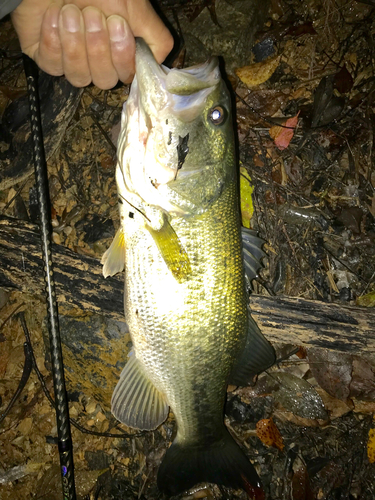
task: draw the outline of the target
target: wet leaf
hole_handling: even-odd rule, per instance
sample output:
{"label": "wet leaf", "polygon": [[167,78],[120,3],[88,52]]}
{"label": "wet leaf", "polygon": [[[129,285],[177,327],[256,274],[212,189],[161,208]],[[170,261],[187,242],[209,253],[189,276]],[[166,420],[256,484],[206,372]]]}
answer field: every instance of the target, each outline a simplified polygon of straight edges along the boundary
{"label": "wet leaf", "polygon": [[330,395],[344,401],[349,397],[350,391],[350,383],[352,379],[352,356],[347,354],[336,352],[315,348],[308,349],[308,357],[312,373],[319,385]]}
{"label": "wet leaf", "polygon": [[253,215],[254,208],[253,206],[252,195],[254,188],[252,184],[251,178],[247,171],[244,167],[240,167],[240,191],[241,207],[242,223],[245,228],[250,228],[250,221]]}
{"label": "wet leaf", "polygon": [[[264,126],[269,126],[268,122],[262,120],[261,116],[273,116],[280,108],[284,109],[288,101],[288,97],[284,92],[273,89],[266,89],[258,88],[251,91],[242,87],[239,87],[236,92],[248,105],[248,106],[241,101],[237,105],[238,114],[237,118],[239,123],[243,123],[243,127],[246,128],[247,132],[250,125],[259,125],[259,123],[264,123]],[[255,113],[251,111],[255,109]]]}
{"label": "wet leaf", "polygon": [[313,27],[312,22],[306,22],[306,23],[298,25],[299,26],[292,26],[287,30],[286,35],[292,36],[296,38],[298,37],[306,34],[315,35],[317,34],[314,28]]}
{"label": "wet leaf", "polygon": [[287,148],[294,135],[294,130],[297,126],[299,113],[296,115],[286,120],[283,127],[278,126],[274,126],[269,130],[269,134],[272,139],[274,139],[275,145],[279,148],[277,149],[283,150]]}
{"label": "wet leaf", "polygon": [[329,417],[331,421],[336,419],[354,410],[354,406],[351,400],[349,399],[345,401],[340,400],[330,395],[323,389],[319,387],[317,391],[320,395],[323,401],[325,407],[328,413],[329,413]]}
{"label": "wet leaf", "polygon": [[315,498],[325,499],[329,498],[329,494],[337,488],[338,490],[343,484],[347,484],[347,472],[346,464],[344,464],[345,459],[338,457],[337,462],[331,461],[319,471],[316,475],[314,479],[315,484],[319,484],[319,496]]}
{"label": "wet leaf", "polygon": [[375,305],[375,291],[372,291],[372,292],[357,298],[356,303],[357,305],[365,307],[374,307]]}
{"label": "wet leaf", "polygon": [[295,353],[299,359],[306,359],[307,355],[307,351],[305,347],[300,346],[298,351]]}
{"label": "wet leaf", "polygon": [[31,430],[33,426],[33,421],[31,417],[26,417],[28,418],[24,418],[20,423],[17,428],[20,433],[25,436],[30,434]]}
{"label": "wet leaf", "polygon": [[286,410],[290,411],[294,414],[303,418],[318,419],[322,419],[324,420],[328,418],[323,402],[320,396],[312,386],[305,380],[286,372],[280,372],[274,376],[279,384],[277,391],[274,392],[274,399],[281,404]]}
{"label": "wet leaf", "polygon": [[344,207],[337,218],[337,222],[353,232],[355,234],[360,234],[361,230],[361,222],[364,215],[363,210],[359,207]]}
{"label": "wet leaf", "polygon": [[375,402],[370,402],[364,401],[354,400],[353,408],[356,413],[373,414],[375,414]]}
{"label": "wet leaf", "polygon": [[98,477],[109,469],[104,469],[102,470],[87,471],[85,470],[76,470],[76,488],[78,500],[86,498],[90,492],[95,486]]}
{"label": "wet leaf", "polygon": [[334,95],[333,79],[328,76],[322,78],[315,92],[314,97],[313,111],[311,127],[313,128],[323,126],[328,124],[337,118],[338,118],[342,111],[344,106],[344,100]]}
{"label": "wet leaf", "polygon": [[303,418],[295,415],[291,412],[284,410],[275,410],[273,414],[274,417],[279,419],[281,422],[290,424],[295,425],[298,427],[305,427],[316,428],[320,427],[321,423],[317,419]]}
{"label": "wet leaf", "polygon": [[375,401],[375,363],[371,363],[362,357],[355,356],[353,359],[352,370],[352,379],[350,385],[350,396],[359,399],[370,401]]}
{"label": "wet leaf", "polygon": [[17,88],[12,87],[8,86],[0,85],[0,92],[2,92],[5,96],[11,100],[15,100],[27,94],[27,89]]}
{"label": "wet leaf", "polygon": [[101,167],[102,168],[107,170],[113,168],[114,162],[112,156],[111,156],[107,154],[102,156],[100,161]]}
{"label": "wet leaf", "polygon": [[272,446],[282,451],[284,448],[283,440],[281,435],[277,427],[272,418],[268,419],[263,419],[257,422],[256,427],[256,433],[258,437],[264,444],[268,446]]}
{"label": "wet leaf", "polygon": [[62,491],[61,478],[60,467],[57,465],[52,465],[43,475],[38,482],[36,490],[36,498],[47,498],[50,500],[61,500],[62,496]]}
{"label": "wet leaf", "polygon": [[369,430],[368,436],[367,449],[367,453],[368,459],[370,463],[375,463],[375,429],[373,428]]}
{"label": "wet leaf", "polygon": [[250,88],[261,84],[267,81],[272,75],[275,71],[278,66],[280,60],[280,56],[275,56],[270,58],[269,58],[264,61],[247,66],[242,67],[235,70],[235,72],[240,79],[246,86]]}
{"label": "wet leaf", "polygon": [[194,21],[204,9],[206,6],[210,14],[211,19],[215,25],[220,26],[217,19],[215,6],[216,0],[201,0],[193,11],[188,17],[190,22]]}
{"label": "wet leaf", "polygon": [[312,478],[330,462],[330,459],[326,457],[321,457],[319,456],[307,461],[306,462],[306,467],[308,475]]}
{"label": "wet leaf", "polygon": [[352,77],[348,70],[347,69],[345,64],[335,76],[334,81],[335,86],[337,89],[341,94],[348,93],[352,89],[353,85],[354,82]]}
{"label": "wet leaf", "polygon": [[305,466],[301,466],[294,474],[292,480],[292,500],[313,500],[313,494],[310,485],[309,475]]}

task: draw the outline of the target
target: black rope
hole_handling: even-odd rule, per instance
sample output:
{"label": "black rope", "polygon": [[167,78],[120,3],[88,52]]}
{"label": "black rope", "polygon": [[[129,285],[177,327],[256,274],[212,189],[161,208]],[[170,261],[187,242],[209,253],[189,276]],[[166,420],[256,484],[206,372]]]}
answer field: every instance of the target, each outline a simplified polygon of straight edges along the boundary
{"label": "black rope", "polygon": [[55,288],[53,273],[51,237],[52,233],[47,170],[44,150],[37,83],[38,79],[38,69],[35,63],[27,56],[23,54],[23,59],[28,88],[32,139],[33,139],[35,172],[39,209],[41,237],[47,299],[48,325],[54,389],[56,405],[56,413],[59,450],[64,500],[76,500],[73,457],[68,405],[65,387],[64,372]]}

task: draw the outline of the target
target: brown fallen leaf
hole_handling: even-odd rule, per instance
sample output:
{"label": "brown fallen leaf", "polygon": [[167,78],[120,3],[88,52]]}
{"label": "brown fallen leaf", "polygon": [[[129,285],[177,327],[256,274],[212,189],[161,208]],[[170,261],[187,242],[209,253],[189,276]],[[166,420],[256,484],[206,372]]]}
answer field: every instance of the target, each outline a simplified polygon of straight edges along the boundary
{"label": "brown fallen leaf", "polygon": [[293,500],[313,500],[314,497],[311,489],[309,475],[307,471],[305,466],[302,465],[299,469],[295,471],[292,480],[292,496]]}
{"label": "brown fallen leaf", "polygon": [[235,72],[240,79],[246,86],[250,88],[261,84],[267,81],[272,75],[275,71],[280,61],[280,56],[274,56],[269,58],[264,61],[247,66],[241,67],[236,69]]}
{"label": "brown fallen leaf", "polygon": [[318,348],[308,348],[308,358],[312,374],[318,383],[327,393],[336,398],[345,401],[350,397],[350,385],[352,378],[352,356],[344,353],[325,350]]}
{"label": "brown fallen leaf", "polygon": [[8,98],[12,101],[24,96],[27,92],[27,88],[16,88],[8,86],[0,85],[0,92],[1,92]]}
{"label": "brown fallen leaf", "polygon": [[30,434],[33,425],[33,421],[31,417],[26,417],[28,418],[24,418],[20,423],[17,428],[20,433],[25,436]]}
{"label": "brown fallen leaf", "polygon": [[354,406],[353,411],[357,413],[371,414],[375,414],[375,402],[361,401],[359,401],[355,399],[353,399],[353,404]]}
{"label": "brown fallen leaf", "polygon": [[291,412],[284,410],[276,409],[273,414],[275,418],[276,416],[282,423],[291,423],[300,427],[318,427],[326,425],[327,421],[323,420],[313,419],[300,417],[295,415]]}
{"label": "brown fallen leaf", "polygon": [[323,388],[317,387],[316,389],[318,393],[321,397],[323,402],[326,409],[329,414],[329,418],[331,421],[336,419],[352,411],[353,411],[354,407],[353,403],[350,399],[343,401],[332,396],[327,393]]}
{"label": "brown fallen leaf", "polygon": [[306,23],[295,26],[291,26],[287,31],[285,34],[287,36],[291,36],[297,38],[306,34],[315,35],[317,34],[313,26],[312,22],[306,22]]}
{"label": "brown fallen leaf", "polygon": [[300,112],[298,112],[297,115],[286,120],[283,127],[279,126],[274,126],[270,128],[269,133],[270,137],[275,140],[274,142],[278,149],[282,150],[286,149],[289,145],[294,135],[294,132],[298,122],[298,117]]}
{"label": "brown fallen leaf", "polygon": [[375,360],[370,357],[367,360],[362,357],[354,356],[353,359],[352,379],[350,385],[350,397],[370,402],[375,402]]}
{"label": "brown fallen leaf", "polygon": [[258,421],[256,425],[256,433],[259,439],[266,445],[275,447],[281,451],[284,449],[283,439],[277,427],[272,418],[268,419],[263,419]]}
{"label": "brown fallen leaf", "polygon": [[342,68],[336,74],[334,78],[335,87],[336,87],[338,91],[342,94],[350,92],[353,86],[354,82],[353,78],[349,72],[345,64],[344,64]]}

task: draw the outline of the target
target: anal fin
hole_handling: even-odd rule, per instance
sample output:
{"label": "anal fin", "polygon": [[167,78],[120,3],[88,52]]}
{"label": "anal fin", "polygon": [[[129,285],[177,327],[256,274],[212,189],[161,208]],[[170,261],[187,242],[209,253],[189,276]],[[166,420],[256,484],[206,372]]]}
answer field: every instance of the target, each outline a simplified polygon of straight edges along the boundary
{"label": "anal fin", "polygon": [[112,413],[118,420],[130,427],[145,430],[152,430],[159,426],[168,416],[169,407],[161,393],[159,392],[148,378],[142,366],[133,353],[132,353],[120,376],[112,397]]}
{"label": "anal fin", "polygon": [[253,318],[251,316],[250,309],[248,318],[249,324],[245,347],[233,368],[229,380],[229,384],[244,386],[251,384],[255,375],[260,373],[274,364],[276,360],[276,355],[273,347],[263,335]]}

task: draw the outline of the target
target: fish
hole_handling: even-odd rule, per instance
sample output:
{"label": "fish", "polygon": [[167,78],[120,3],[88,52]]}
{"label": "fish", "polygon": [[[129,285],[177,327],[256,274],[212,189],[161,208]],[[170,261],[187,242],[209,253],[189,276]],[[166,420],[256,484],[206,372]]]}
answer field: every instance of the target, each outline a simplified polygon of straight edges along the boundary
{"label": "fish", "polygon": [[158,470],[157,484],[160,491],[167,496],[180,494],[202,481],[242,489],[262,499],[262,486],[256,470],[224,425],[224,408],[228,384],[246,385],[259,373],[275,363],[275,350],[261,333],[250,313],[248,287],[261,265],[263,241],[253,231],[241,227],[238,174],[231,98],[220,72],[218,59],[214,57],[202,64],[184,69],[169,68],[158,64],[146,43],[136,38],[136,74],[121,116],[121,129],[118,141],[116,176],[120,222],[120,226],[111,245],[102,258],[104,277],[125,271],[124,308],[133,346],[112,396],[112,412],[116,419],[130,427],[143,430],[154,430],[165,421],[171,408],[177,424],[177,433]]}

